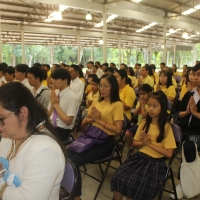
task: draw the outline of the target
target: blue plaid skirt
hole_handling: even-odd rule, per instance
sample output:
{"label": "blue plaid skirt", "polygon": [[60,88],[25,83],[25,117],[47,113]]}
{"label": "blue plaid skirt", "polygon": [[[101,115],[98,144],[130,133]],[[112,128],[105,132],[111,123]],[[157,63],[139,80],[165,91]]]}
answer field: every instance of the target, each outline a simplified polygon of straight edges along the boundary
{"label": "blue plaid skirt", "polygon": [[117,169],[112,179],[111,184],[111,190],[114,191],[118,192],[129,198],[133,200],[150,200],[155,198],[155,197],[163,186],[164,183],[164,179],[166,171],[166,166],[164,158],[153,158],[143,153],[139,152],[137,152],[127,160]]}

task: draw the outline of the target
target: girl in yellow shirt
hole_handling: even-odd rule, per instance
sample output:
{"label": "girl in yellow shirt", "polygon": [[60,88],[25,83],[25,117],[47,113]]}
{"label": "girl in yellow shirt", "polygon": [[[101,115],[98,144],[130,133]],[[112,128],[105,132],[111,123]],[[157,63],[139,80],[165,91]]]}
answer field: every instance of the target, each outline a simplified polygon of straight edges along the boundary
{"label": "girl in yellow shirt", "polygon": [[140,148],[139,152],[136,153],[124,162],[116,171],[112,179],[111,184],[111,188],[114,193],[114,199],[121,200],[123,199],[123,195],[129,199],[136,200],[153,200],[161,189],[164,183],[166,170],[165,157],[171,158],[176,145],[172,129],[169,123],[167,123],[167,113],[168,101],[166,95],[161,91],[152,93],[148,101],[148,106],[146,120],[140,123],[133,142],[133,147]]}
{"label": "girl in yellow shirt", "polygon": [[136,118],[137,116],[138,121],[137,125],[134,126],[127,130],[125,134],[126,141],[129,148],[131,148],[132,144],[132,138],[134,137],[139,125],[144,118],[145,120],[147,113],[147,103],[150,96],[153,91],[153,88],[148,84],[142,84],[141,86],[140,84],[138,91],[139,97],[139,101],[138,101],[135,109],[134,110],[133,114]]}
{"label": "girl in yellow shirt", "polygon": [[172,102],[174,101],[176,94],[175,87],[173,86],[171,73],[169,71],[165,70],[164,70],[160,72],[159,81],[159,83],[154,86],[154,90],[155,92],[161,90],[165,93],[168,99]]}

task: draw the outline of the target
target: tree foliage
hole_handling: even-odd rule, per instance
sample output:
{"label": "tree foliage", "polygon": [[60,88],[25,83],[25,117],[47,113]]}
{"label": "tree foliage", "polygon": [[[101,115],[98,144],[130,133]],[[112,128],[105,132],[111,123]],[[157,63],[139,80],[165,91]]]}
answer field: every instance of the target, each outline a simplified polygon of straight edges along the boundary
{"label": "tree foliage", "polygon": [[[25,45],[25,63],[31,66],[36,62],[53,64],[54,63],[58,63],[62,62],[68,64],[74,63],[78,64],[78,46],[54,46],[52,47],[48,45]],[[163,51],[158,51],[152,50],[152,57],[150,60],[150,52],[146,50],[140,49],[136,49],[128,48],[126,49],[121,49],[121,61],[129,65],[127,66],[133,66],[137,63],[141,63],[143,65],[146,63],[152,63],[158,66],[162,61],[163,55]],[[21,44],[3,44],[3,61],[10,65],[14,66],[22,62],[22,48]],[[167,65],[170,66],[174,63],[181,67],[185,64],[192,65],[193,60],[192,55],[193,57],[193,52],[188,50],[189,51],[176,51],[176,60],[173,59],[174,54],[172,50],[167,53]],[[93,56],[91,56],[91,47],[81,47],[80,52],[80,61],[85,67],[87,63],[91,58],[95,61],[103,62],[103,50],[102,45],[98,47],[92,47],[93,51]],[[114,62],[118,66],[120,65],[119,54],[119,48],[107,48],[107,63]],[[196,60],[200,60],[200,44],[196,44]]]}

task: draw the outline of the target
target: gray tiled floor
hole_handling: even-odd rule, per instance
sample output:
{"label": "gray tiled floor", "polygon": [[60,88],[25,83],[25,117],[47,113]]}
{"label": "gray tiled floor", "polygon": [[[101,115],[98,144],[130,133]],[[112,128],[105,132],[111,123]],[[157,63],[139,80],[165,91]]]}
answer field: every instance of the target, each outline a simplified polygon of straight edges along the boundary
{"label": "gray tiled floor", "polygon": [[[99,183],[95,180],[82,173],[82,200],[93,200],[93,199]],[[110,168],[107,174],[106,178],[99,194],[97,200],[111,200],[112,198],[112,193],[110,189],[110,182],[114,172],[114,171],[115,170]],[[96,165],[87,164],[86,166],[88,171],[88,172],[97,177],[101,177],[101,173],[98,166]],[[176,184],[180,183],[179,182],[176,178],[177,177],[178,169],[180,165],[180,160],[176,159],[175,159],[173,164],[173,168]],[[169,200],[169,194],[165,192],[164,192],[162,200]],[[119,165],[118,161],[112,161],[112,165],[116,167],[119,166]],[[125,148],[123,153],[123,157],[125,160],[127,153],[127,148]],[[171,190],[170,183],[171,182],[167,182],[166,187]],[[199,195],[192,199],[196,200],[200,200],[200,195]],[[123,200],[128,199],[124,197]]]}

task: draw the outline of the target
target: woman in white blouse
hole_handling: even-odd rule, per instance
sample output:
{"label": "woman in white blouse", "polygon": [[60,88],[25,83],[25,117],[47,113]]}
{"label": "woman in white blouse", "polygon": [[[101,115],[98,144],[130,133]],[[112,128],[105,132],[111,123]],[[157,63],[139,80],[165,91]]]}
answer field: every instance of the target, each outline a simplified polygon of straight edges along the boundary
{"label": "woman in white blouse", "polygon": [[[17,175],[21,182],[19,187],[8,185],[4,182],[3,177],[4,172],[0,173],[0,199],[7,200],[59,200],[59,191],[64,172],[65,162],[64,151],[56,138],[56,133],[54,133],[54,129],[48,120],[46,112],[38,102],[34,98],[29,90],[23,85],[17,82],[11,82],[0,87],[0,131],[2,134],[2,139],[0,145],[0,157],[6,158],[9,162],[9,167],[8,171],[13,174]],[[45,128],[40,126],[41,122],[45,123]],[[0,171],[3,169],[2,165],[0,162]]]}

